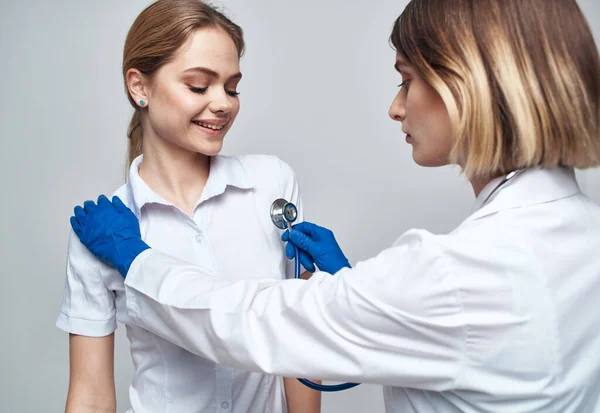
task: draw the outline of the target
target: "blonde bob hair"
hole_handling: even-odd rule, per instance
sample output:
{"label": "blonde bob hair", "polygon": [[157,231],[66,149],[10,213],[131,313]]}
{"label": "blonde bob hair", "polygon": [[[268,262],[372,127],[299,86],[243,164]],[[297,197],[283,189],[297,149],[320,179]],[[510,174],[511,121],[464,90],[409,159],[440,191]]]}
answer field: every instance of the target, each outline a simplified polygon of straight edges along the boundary
{"label": "blonde bob hair", "polygon": [[600,60],[598,50],[587,22],[575,0],[412,0],[396,21],[390,39],[395,48],[439,94],[446,105],[453,127],[453,145],[449,161],[461,165],[466,176],[497,176],[516,169],[538,166],[544,168],[563,167],[587,168],[600,165]]}

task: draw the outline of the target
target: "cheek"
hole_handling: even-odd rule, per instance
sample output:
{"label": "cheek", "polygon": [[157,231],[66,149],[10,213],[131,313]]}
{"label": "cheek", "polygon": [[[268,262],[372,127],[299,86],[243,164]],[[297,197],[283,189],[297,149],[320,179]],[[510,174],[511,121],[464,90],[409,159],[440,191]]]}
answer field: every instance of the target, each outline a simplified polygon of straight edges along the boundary
{"label": "cheek", "polygon": [[415,135],[419,132],[423,133],[427,130],[426,126],[427,126],[428,109],[423,100],[418,93],[418,90],[414,91],[410,90],[407,96],[405,104],[405,108],[406,120],[409,126],[409,130]]}
{"label": "cheek", "polygon": [[232,104],[232,108],[230,116],[232,120],[237,116],[240,110],[240,103],[239,98],[235,100],[234,100]]}
{"label": "cheek", "polygon": [[149,108],[150,122],[154,130],[158,135],[170,140],[178,140],[190,125],[190,121],[197,113],[198,104],[194,102],[195,95],[193,93],[164,88],[163,90],[157,90],[153,99],[149,104]]}
{"label": "cheek", "polygon": [[439,142],[445,144],[446,147],[450,147],[452,144],[452,129],[450,120],[449,115],[444,104],[441,98],[439,103],[434,111],[432,111],[433,117],[431,120],[433,132],[437,135]]}
{"label": "cheek", "polygon": [[450,122],[448,113],[442,100],[433,90],[428,90],[423,93],[413,95],[415,96],[410,102],[410,109],[407,101],[407,115],[411,120],[411,126],[426,134],[431,140],[444,140],[451,135],[450,128]]}
{"label": "cheek", "polygon": [[179,119],[192,116],[194,111],[197,111],[200,104],[200,95],[197,95],[189,91],[188,89],[177,86],[171,86],[169,87],[163,87],[157,90],[155,102],[161,112],[156,114],[162,117],[167,117],[172,120]]}

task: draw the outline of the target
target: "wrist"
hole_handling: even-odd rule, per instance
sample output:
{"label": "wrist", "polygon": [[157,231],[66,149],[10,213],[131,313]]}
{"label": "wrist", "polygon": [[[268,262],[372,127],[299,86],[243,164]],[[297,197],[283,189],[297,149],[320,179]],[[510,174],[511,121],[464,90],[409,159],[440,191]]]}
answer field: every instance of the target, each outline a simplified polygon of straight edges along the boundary
{"label": "wrist", "polygon": [[115,266],[121,275],[125,278],[128,272],[131,265],[137,256],[146,250],[150,248],[145,242],[140,239],[131,239],[124,242],[123,243],[120,248],[121,252],[119,255],[119,262],[115,263]]}

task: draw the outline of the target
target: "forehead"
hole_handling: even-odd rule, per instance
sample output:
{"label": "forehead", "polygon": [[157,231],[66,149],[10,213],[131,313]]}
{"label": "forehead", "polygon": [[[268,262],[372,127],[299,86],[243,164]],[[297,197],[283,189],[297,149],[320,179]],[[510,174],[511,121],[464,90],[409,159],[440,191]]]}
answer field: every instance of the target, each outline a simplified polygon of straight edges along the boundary
{"label": "forehead", "polygon": [[195,67],[205,67],[217,72],[225,76],[230,75],[239,71],[239,61],[238,52],[234,42],[228,34],[222,30],[217,28],[206,28],[197,30],[191,35],[182,46],[171,63],[171,65],[180,70],[184,70]]}

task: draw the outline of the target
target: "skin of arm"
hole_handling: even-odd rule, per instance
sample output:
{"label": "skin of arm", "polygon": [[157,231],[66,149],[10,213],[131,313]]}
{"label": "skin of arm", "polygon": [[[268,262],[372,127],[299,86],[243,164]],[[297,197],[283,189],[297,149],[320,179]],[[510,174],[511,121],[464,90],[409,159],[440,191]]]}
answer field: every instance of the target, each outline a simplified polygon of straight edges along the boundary
{"label": "skin of arm", "polygon": [[[295,378],[288,378],[284,378],[285,393],[287,401],[288,413],[320,413],[321,409],[321,392],[313,390],[305,386]],[[318,381],[310,380],[316,383],[321,383]]]}
{"label": "skin of arm", "polygon": [[313,273],[312,273],[308,271],[304,271],[300,276],[301,279],[307,280],[311,277]]}
{"label": "skin of arm", "polygon": [[114,333],[104,337],[90,337],[72,334],[69,335],[70,356],[70,380],[65,413],[116,413],[116,399],[114,377]]}

